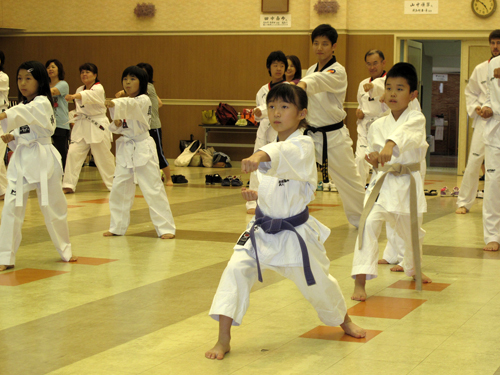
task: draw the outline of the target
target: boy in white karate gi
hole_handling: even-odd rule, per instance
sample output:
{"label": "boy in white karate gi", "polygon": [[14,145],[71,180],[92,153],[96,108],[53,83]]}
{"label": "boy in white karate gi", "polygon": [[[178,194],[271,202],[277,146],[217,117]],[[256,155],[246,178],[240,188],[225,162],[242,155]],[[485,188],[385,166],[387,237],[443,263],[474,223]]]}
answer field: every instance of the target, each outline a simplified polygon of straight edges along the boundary
{"label": "boy in white karate gi", "polygon": [[498,251],[500,246],[500,143],[500,58],[494,58],[489,63],[487,76],[488,88],[486,100],[480,112],[481,117],[486,118],[491,118],[485,125],[484,132],[485,154],[485,166],[486,170],[485,179],[485,191],[483,205],[483,222],[484,240],[486,245],[482,250],[489,251]]}
{"label": "boy in white karate gi", "polygon": [[[254,152],[258,150],[263,146],[276,140],[277,133],[270,125],[267,112],[266,102],[266,98],[271,88],[278,84],[285,82],[285,73],[288,68],[288,61],[285,55],[282,51],[272,51],[268,57],[266,62],[266,66],[271,77],[271,81],[261,87],[256,96],[256,107],[254,111],[255,120],[259,122],[259,127],[257,131]],[[255,214],[256,205],[256,201],[246,201],[247,214]],[[259,185],[258,181],[254,174],[251,174],[249,188],[252,190],[257,190]]]}
{"label": "boy in white karate gi", "polygon": [[465,89],[466,105],[468,115],[473,119],[472,127],[474,128],[467,165],[463,176],[457,201],[457,214],[464,214],[468,213],[476,198],[479,181],[478,176],[483,162],[485,158],[485,144],[483,135],[486,124],[490,119],[481,114],[481,109],[485,102],[488,92],[488,81],[487,79],[489,62],[500,54],[500,30],[496,29],[489,34],[489,41],[492,57],[488,60],[481,63],[475,67]]}
{"label": "boy in white karate gi", "polygon": [[[421,252],[422,242],[425,232],[421,227],[423,215],[427,208],[420,171],[421,162],[425,157],[428,145],[426,141],[425,118],[421,112],[409,109],[408,105],[417,95],[417,75],[413,65],[406,63],[398,63],[387,73],[385,85],[385,101],[391,110],[391,114],[375,121],[368,130],[368,154],[365,159],[374,167],[375,172],[366,193],[365,206],[354,251],[352,276],[355,280],[354,292],[351,299],[365,301],[367,296],[365,288],[366,281],[377,277],[378,239],[383,223],[389,221],[406,245],[402,267],[408,276],[416,276],[413,261],[413,251]],[[373,190],[376,201],[371,208],[368,204]],[[412,216],[416,219],[418,228],[411,228]],[[415,191],[414,202],[409,201],[412,187]],[[422,273],[422,281],[428,283],[432,281]],[[412,203],[417,212],[409,212]],[[361,226],[365,217],[365,225]]]}
{"label": "boy in white karate gi", "polygon": [[257,200],[256,216],[250,222],[234,248],[234,253],[223,274],[209,313],[211,317],[219,321],[219,337],[215,346],[205,354],[208,359],[223,359],[226,353],[230,351],[230,331],[232,325],[240,325],[248,306],[250,291],[257,278],[262,282],[261,269],[271,269],[293,281],[305,297],[316,309],[319,317],[325,324],[333,326],[341,325],[346,333],[357,338],[365,337],[366,332],[352,322],[348,316],[344,298],[337,282],[329,273],[329,261],[323,244],[330,233],[329,229],[308,214],[307,204],[314,200],[317,181],[314,145],[310,137],[303,135],[301,128],[306,126],[307,95],[302,89],[292,85],[277,85],[267,94],[267,107],[271,125],[278,133],[278,141],[266,145],[242,162],[242,171],[246,173],[255,171],[260,181],[258,192],[244,188],[241,193],[246,200]]}
{"label": "boy in white karate gi", "polygon": [[[8,97],[9,91],[9,78],[7,74],[3,72],[3,67],[5,60],[5,56],[3,52],[4,51],[0,51],[0,113],[5,111],[8,107],[9,103]],[[3,200],[4,198],[7,187],[6,168],[3,159],[5,155],[6,151],[6,143],[0,141],[0,200]],[[0,136],[4,134],[0,126]]]}
{"label": "boy in white karate gi", "polygon": [[147,95],[148,79],[147,73],[137,66],[132,66],[125,69],[122,75],[123,88],[129,96],[106,101],[106,105],[110,110],[111,118],[115,121],[110,125],[110,129],[113,133],[122,135],[116,142],[117,146],[116,169],[109,201],[111,216],[110,230],[102,235],[107,236],[124,235],[130,223],[130,211],[133,204],[137,182],[149,207],[150,215],[158,236],[163,239],[174,239],[176,229],[163,183],[160,178],[159,163],[155,142],[149,134],[152,108],[151,101]]}
{"label": "boy in white karate gi", "polygon": [[323,182],[328,181],[328,175],[330,175],[339,192],[348,221],[354,226],[358,226],[363,206],[363,199],[365,191],[365,186],[362,182],[355,163],[351,139],[347,128],[343,123],[346,113],[343,107],[347,88],[347,76],[344,67],[336,61],[336,57],[333,55],[337,45],[338,34],[332,26],[324,24],[315,28],[311,36],[314,53],[316,54],[318,62],[309,68],[305,77],[296,85],[307,91],[309,101],[308,116],[307,120],[311,128],[306,131],[313,138],[315,145],[317,162],[323,165]]}

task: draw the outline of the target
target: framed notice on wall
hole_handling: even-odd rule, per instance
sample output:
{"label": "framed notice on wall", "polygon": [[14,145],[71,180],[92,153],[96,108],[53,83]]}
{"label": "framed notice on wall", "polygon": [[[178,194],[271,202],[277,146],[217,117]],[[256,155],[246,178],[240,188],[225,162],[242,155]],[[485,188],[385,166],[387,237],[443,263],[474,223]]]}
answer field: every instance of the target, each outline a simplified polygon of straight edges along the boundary
{"label": "framed notice on wall", "polygon": [[289,0],[261,0],[262,2],[262,13],[287,13],[289,10]]}

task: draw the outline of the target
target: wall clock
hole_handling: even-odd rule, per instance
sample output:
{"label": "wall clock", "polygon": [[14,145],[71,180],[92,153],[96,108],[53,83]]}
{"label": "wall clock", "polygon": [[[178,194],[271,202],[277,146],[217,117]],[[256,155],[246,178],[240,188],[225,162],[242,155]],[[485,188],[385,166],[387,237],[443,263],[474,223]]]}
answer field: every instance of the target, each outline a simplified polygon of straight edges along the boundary
{"label": "wall clock", "polygon": [[473,13],[478,16],[482,18],[486,18],[489,17],[495,12],[497,4],[496,5],[496,0],[472,0],[471,5]]}

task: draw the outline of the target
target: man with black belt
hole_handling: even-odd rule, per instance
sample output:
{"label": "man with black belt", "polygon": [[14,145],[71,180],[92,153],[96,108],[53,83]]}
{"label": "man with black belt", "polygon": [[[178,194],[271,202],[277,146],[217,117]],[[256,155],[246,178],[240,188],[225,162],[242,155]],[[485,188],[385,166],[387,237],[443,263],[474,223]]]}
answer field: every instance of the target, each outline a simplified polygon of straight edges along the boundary
{"label": "man with black belt", "polygon": [[334,53],[337,43],[338,34],[334,28],[326,23],[317,27],[313,32],[311,37],[314,51],[319,62],[309,68],[306,75],[297,85],[307,91],[309,101],[307,120],[312,128],[308,132],[315,142],[317,160],[323,165],[323,181],[328,181],[328,174],[330,175],[340,194],[348,221],[354,226],[358,226],[363,206],[365,190],[355,163],[351,140],[348,129],[343,123],[346,113],[343,108],[347,86],[347,79],[345,68],[337,62]]}

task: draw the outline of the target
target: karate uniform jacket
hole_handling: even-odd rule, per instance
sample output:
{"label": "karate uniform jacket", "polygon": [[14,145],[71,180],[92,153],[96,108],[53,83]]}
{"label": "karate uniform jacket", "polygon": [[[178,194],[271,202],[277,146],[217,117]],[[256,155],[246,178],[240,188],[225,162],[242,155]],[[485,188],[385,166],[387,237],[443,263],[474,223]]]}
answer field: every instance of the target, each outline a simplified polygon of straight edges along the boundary
{"label": "karate uniform jacket", "polygon": [[[425,116],[420,112],[407,108],[396,122],[392,113],[373,122],[368,132],[368,153],[376,151],[380,153],[389,139],[397,143],[393,150],[393,156],[387,164],[393,164],[398,163],[407,165],[416,163],[420,164],[425,157],[428,146],[426,139]],[[389,212],[397,214],[410,214],[410,175],[397,176],[388,173],[381,188],[376,204],[380,205]],[[417,207],[419,215],[426,212],[427,208],[420,171],[411,172],[415,179],[417,194]],[[377,180],[385,172],[375,171],[365,195],[369,196]]]}
{"label": "karate uniform jacket", "polygon": [[[314,144],[311,137],[303,135],[301,130],[297,130],[284,141],[270,143],[260,149],[268,154],[272,158],[270,162],[261,163],[256,173],[260,183],[258,191],[258,205],[264,215],[274,218],[287,218],[301,213],[314,198],[317,182],[317,176]],[[260,262],[275,266],[303,266],[302,257],[299,243],[296,234],[289,231],[285,231],[275,234],[266,234],[260,228],[255,231],[256,242],[258,249]],[[312,252],[319,251],[326,254],[322,245],[329,235],[330,230],[310,215],[306,223],[295,228],[304,239],[311,257]],[[248,225],[246,230],[234,248],[236,252],[240,250],[247,251],[250,256],[255,258],[255,254],[248,234],[255,220],[255,216]]]}
{"label": "karate uniform jacket", "polygon": [[157,157],[156,144],[149,134],[152,109],[151,101],[147,95],[144,94],[133,98],[128,97],[113,99],[115,106],[110,108],[110,115],[113,120],[123,120],[122,126],[118,127],[112,122],[109,127],[111,132],[124,136],[117,139],[116,144],[117,149],[116,156],[116,163],[121,166],[127,168],[133,168],[143,166],[152,158],[156,158],[156,162],[158,163]]}
{"label": "karate uniform jacket", "polygon": [[[362,110],[364,114],[364,119],[357,119],[357,128],[358,134],[366,136],[370,124],[378,118],[388,114],[387,108],[384,108],[379,98],[385,93],[385,74],[383,77],[379,77],[373,80],[369,77],[364,80],[359,84],[357,96],[358,108]],[[374,87],[370,90],[366,92],[363,86],[368,83],[373,83]]]}
{"label": "karate uniform jacket", "polygon": [[99,143],[105,140],[112,140],[111,134],[108,128],[109,124],[109,120],[106,116],[106,108],[104,104],[105,100],[105,94],[103,86],[99,83],[95,83],[89,90],[84,90],[85,86],[79,87],[75,92],[81,94],[82,99],[75,99],[76,113],[75,119],[71,120],[74,124],[71,135],[72,142],[78,142],[83,140],[88,144],[95,143]]}
{"label": "karate uniform jacket", "polygon": [[[35,183],[43,183],[43,170],[46,171],[47,179],[50,179],[54,172],[55,163],[61,164],[61,157],[58,151],[52,146],[50,138],[55,130],[56,124],[52,106],[46,96],[38,95],[31,102],[24,104],[19,104],[5,111],[8,117],[0,122],[4,133],[12,132],[16,139],[8,144],[14,151],[10,161],[7,176],[8,180],[14,183],[20,180],[22,184],[23,176],[29,184]],[[43,184],[42,185],[42,203],[47,196],[48,191],[43,189]],[[16,192],[22,196],[21,191]]]}
{"label": "karate uniform jacket", "polygon": [[500,58],[493,58],[488,65],[487,80],[487,84],[488,88],[487,92],[486,99],[483,105],[492,109],[493,115],[491,119],[485,124],[484,135],[484,141],[486,145],[500,148],[500,79],[494,77],[494,69],[500,68]]}
{"label": "karate uniform jacket", "polygon": [[8,96],[9,92],[9,79],[8,75],[1,71],[0,72],[0,112],[4,111],[3,110],[8,108],[9,102]]}
{"label": "karate uniform jacket", "polygon": [[346,117],[346,113],[343,107],[345,99],[347,87],[347,76],[344,67],[336,61],[335,55],[321,71],[317,71],[318,64],[311,66],[308,70],[305,77],[300,80],[307,84],[306,91],[308,95],[308,111],[307,120],[312,127],[320,127],[335,124],[341,121]]}
{"label": "karate uniform jacket", "polygon": [[489,59],[477,65],[473,71],[464,92],[466,100],[466,109],[468,114],[473,120],[473,126],[474,128],[478,120],[483,118],[477,114],[475,110],[477,106],[482,107],[487,98],[488,92],[488,80],[487,82]]}
{"label": "karate uniform jacket", "polygon": [[283,80],[283,82],[277,83],[272,85],[270,82],[262,86],[259,90],[256,95],[256,108],[260,109],[262,113],[260,117],[255,116],[255,120],[260,123],[259,126],[260,127],[270,128],[270,123],[268,117],[267,105],[266,102],[267,96],[272,87],[275,85],[283,83],[289,83]]}

